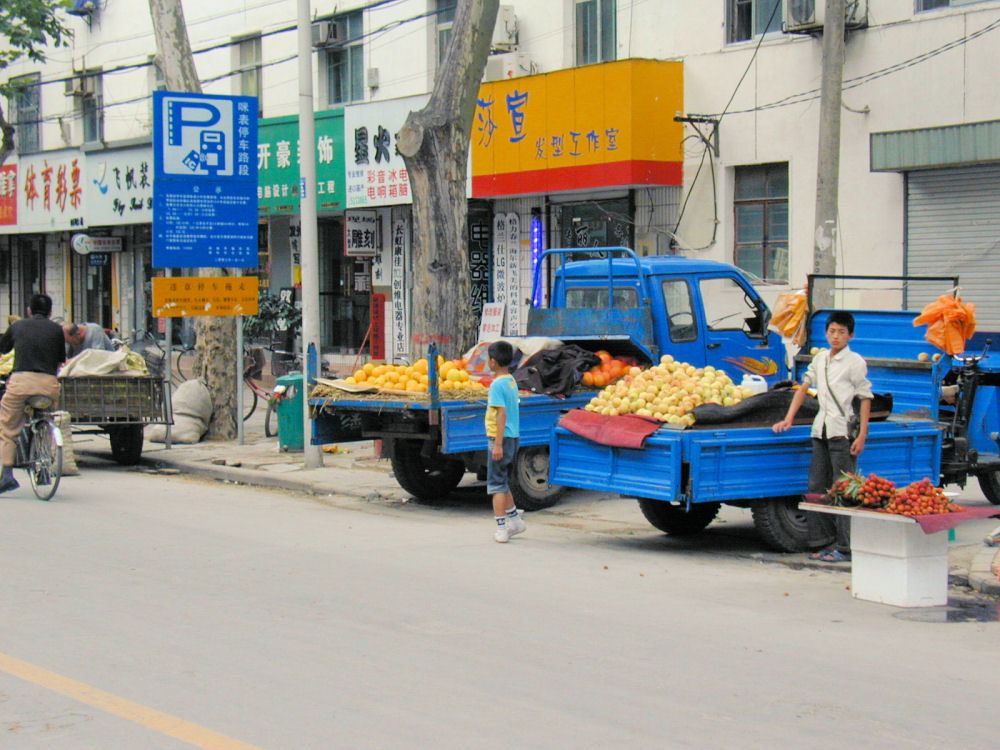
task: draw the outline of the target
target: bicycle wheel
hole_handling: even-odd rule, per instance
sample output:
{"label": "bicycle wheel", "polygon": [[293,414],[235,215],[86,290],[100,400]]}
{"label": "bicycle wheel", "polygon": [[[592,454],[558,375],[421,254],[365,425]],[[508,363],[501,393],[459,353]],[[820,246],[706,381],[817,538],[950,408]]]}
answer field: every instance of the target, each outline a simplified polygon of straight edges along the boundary
{"label": "bicycle wheel", "polygon": [[38,499],[48,501],[55,493],[61,480],[63,452],[56,426],[50,421],[40,420],[34,426],[29,452],[29,458],[27,469],[32,488]]}
{"label": "bicycle wheel", "polygon": [[278,420],[276,412],[275,403],[269,399],[265,413],[264,430],[265,437],[275,437],[278,433]]}
{"label": "bicycle wheel", "polygon": [[258,396],[256,391],[252,385],[244,378],[243,385],[243,422],[247,421],[253,414],[257,406],[258,400]]}
{"label": "bicycle wheel", "polygon": [[194,368],[196,356],[195,348],[182,350],[178,355],[176,361],[176,371],[180,378],[184,381],[194,378]]}

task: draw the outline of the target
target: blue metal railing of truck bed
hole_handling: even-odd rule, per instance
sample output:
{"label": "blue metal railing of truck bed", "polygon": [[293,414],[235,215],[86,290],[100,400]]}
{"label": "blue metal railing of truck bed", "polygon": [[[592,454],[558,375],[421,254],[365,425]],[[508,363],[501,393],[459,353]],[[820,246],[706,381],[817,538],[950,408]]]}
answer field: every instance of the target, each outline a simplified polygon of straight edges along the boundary
{"label": "blue metal railing of truck bed", "polygon": [[[777,436],[769,427],[679,431],[663,428],[646,439],[644,449],[617,448],[601,445],[561,428],[554,429],[550,449],[550,482],[558,485],[674,502],[730,502],[804,494],[807,487],[811,449],[810,426],[798,425]],[[860,457],[859,470],[865,474],[873,472],[902,485],[927,477],[934,479],[940,475],[941,433],[937,425],[926,421],[890,421],[871,424],[865,450]]]}

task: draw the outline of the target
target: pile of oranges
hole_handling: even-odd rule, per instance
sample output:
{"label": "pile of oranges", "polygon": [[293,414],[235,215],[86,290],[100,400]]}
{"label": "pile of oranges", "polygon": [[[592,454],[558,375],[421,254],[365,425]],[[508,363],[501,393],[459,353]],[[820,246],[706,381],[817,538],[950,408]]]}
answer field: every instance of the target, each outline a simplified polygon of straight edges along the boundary
{"label": "pile of oranges", "polygon": [[[429,361],[423,357],[410,365],[399,365],[366,363],[344,381],[353,384],[369,384],[381,388],[418,393],[427,393],[430,385],[429,374]],[[464,369],[464,360],[446,360],[439,355],[438,360],[438,386],[441,391],[456,390],[486,390],[486,386],[471,378],[468,371]]]}
{"label": "pile of oranges", "polygon": [[623,376],[630,373],[631,368],[636,367],[639,363],[630,357],[616,358],[612,356],[606,351],[601,350],[594,353],[601,359],[601,364],[584,373],[582,380],[583,385],[601,387],[605,386]]}

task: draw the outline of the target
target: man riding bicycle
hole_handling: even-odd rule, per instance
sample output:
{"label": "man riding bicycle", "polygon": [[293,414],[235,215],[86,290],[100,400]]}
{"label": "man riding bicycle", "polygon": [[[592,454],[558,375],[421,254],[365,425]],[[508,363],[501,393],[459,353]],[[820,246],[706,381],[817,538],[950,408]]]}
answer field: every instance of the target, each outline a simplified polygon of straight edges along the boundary
{"label": "man riding bicycle", "polygon": [[60,386],[56,374],[66,355],[64,333],[61,325],[49,320],[53,301],[47,294],[35,294],[30,299],[27,318],[14,322],[0,338],[0,354],[5,354],[13,349],[15,353],[13,370],[7,380],[6,389],[0,404],[0,493],[16,489],[19,485],[13,475],[15,456],[15,442],[23,426],[26,402],[31,396],[42,395],[57,400],[60,394]]}

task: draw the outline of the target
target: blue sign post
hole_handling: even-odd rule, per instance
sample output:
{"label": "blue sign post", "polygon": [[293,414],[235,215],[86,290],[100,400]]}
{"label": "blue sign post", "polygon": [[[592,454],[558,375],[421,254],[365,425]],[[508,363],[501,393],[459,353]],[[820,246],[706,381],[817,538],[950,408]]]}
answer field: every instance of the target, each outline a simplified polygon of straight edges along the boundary
{"label": "blue sign post", "polygon": [[154,113],[153,253],[152,266],[159,268],[194,267],[256,267],[258,234],[257,177],[258,104],[255,97],[209,95],[158,91],[153,93]]}

